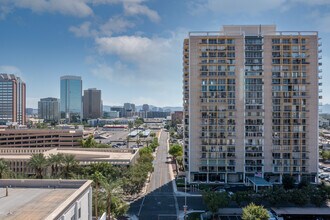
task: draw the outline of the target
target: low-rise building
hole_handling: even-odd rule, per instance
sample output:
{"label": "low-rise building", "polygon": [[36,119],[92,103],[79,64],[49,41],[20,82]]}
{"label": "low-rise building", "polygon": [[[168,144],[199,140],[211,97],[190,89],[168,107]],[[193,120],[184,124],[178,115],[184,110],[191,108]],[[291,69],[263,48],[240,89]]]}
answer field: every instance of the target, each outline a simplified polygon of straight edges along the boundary
{"label": "low-rise building", "polygon": [[[19,174],[34,175],[34,170],[28,166],[28,162],[33,154],[43,153],[46,158],[53,154],[53,155],[60,154],[69,154],[74,155],[76,160],[78,161],[80,165],[87,165],[92,163],[96,163],[103,162],[109,163],[115,166],[129,166],[135,163],[138,156],[138,149],[128,149],[106,148],[0,148],[0,159],[6,160],[12,172]],[[44,171],[44,176],[50,174],[50,167]]]}
{"label": "low-rise building", "polygon": [[92,220],[92,189],[91,185],[92,181],[88,180],[46,180],[24,179],[0,179],[0,195],[1,199],[0,206],[0,219],[14,220],[19,219],[48,220]]}
{"label": "low-rise building", "polygon": [[83,136],[83,130],[66,130],[44,129],[0,129],[0,148],[5,147],[9,147],[13,148],[20,147],[28,147],[32,148],[37,147],[79,147],[80,145],[79,139],[80,141]]}

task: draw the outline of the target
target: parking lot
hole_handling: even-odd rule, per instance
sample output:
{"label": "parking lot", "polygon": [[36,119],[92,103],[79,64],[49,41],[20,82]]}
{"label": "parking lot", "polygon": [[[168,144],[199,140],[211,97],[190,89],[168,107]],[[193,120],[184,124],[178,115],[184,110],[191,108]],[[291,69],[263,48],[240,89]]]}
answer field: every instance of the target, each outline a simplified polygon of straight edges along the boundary
{"label": "parking lot", "polygon": [[[138,135],[134,137],[129,137],[129,146],[127,146],[127,137],[130,131],[126,130],[117,130],[107,131],[99,130],[98,132],[100,136],[95,138],[95,139],[98,143],[107,144],[111,144],[113,147],[118,148],[127,148],[127,147],[131,148],[135,148],[142,147],[147,140],[150,141],[153,139],[149,136],[150,137],[139,137]],[[139,144],[137,143],[140,142]]]}
{"label": "parking lot", "polygon": [[330,183],[330,164],[320,163],[319,164],[319,172],[318,177],[322,180],[326,182]]}

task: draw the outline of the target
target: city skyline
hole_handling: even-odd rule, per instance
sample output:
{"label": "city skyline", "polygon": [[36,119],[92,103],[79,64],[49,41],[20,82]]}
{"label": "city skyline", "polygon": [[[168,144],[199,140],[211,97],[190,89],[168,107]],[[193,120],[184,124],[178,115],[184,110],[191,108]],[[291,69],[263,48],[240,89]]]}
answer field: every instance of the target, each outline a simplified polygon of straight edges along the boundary
{"label": "city skyline", "polygon": [[[60,98],[60,76],[67,75],[74,75],[81,76],[83,81],[83,89],[95,87],[103,91],[103,105],[121,105],[127,101],[139,105],[147,103],[151,105],[162,106],[182,106],[182,42],[189,31],[219,30],[221,25],[231,24],[276,24],[279,29],[284,31],[295,30],[307,31],[312,30],[319,31],[319,35],[322,39],[323,59],[323,82],[330,80],[330,75],[325,73],[330,64],[328,23],[330,23],[329,2],[320,0],[316,1],[298,0],[263,1],[257,0],[247,2],[240,0],[234,2],[226,0],[220,1],[152,1],[132,0],[124,1],[120,0],[62,1],[4,1],[0,2],[0,27],[3,33],[0,37],[2,52],[0,56],[0,72],[19,75],[27,85],[27,107],[36,108],[41,97],[53,97]],[[322,103],[330,103],[330,96],[323,95]],[[323,94],[329,93],[330,89],[327,85],[323,84]],[[232,5],[242,5],[242,7],[232,7]]]}

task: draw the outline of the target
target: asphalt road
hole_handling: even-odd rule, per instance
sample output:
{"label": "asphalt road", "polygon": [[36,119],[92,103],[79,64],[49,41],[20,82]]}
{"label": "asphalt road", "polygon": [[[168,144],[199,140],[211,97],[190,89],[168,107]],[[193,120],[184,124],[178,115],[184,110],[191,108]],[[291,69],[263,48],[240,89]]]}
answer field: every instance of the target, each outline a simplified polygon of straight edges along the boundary
{"label": "asphalt road", "polygon": [[176,198],[174,195],[173,190],[172,184],[169,171],[169,164],[166,163],[168,154],[167,142],[168,136],[168,132],[162,132],[159,141],[160,145],[158,148],[156,156],[154,162],[154,170],[147,188],[147,192],[145,196],[130,204],[130,208],[128,212],[131,216],[133,215],[137,216],[141,220],[151,220],[156,219],[163,220],[161,219],[176,220],[178,213],[178,208]]}

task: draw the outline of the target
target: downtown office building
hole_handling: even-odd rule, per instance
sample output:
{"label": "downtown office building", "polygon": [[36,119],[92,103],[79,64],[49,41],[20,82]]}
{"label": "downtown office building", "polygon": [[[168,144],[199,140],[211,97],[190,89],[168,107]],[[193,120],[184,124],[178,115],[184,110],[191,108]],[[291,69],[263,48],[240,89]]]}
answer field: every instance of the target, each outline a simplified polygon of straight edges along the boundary
{"label": "downtown office building", "polygon": [[91,88],[87,90],[84,90],[83,103],[83,115],[84,119],[94,119],[101,118],[102,116],[103,111],[102,107],[103,107],[102,103],[101,94],[101,90],[97,90],[96,88]]}
{"label": "downtown office building", "polygon": [[65,76],[60,77],[60,104],[61,118],[65,119],[68,122],[78,122],[82,120],[83,109],[82,108],[82,80],[80,76],[74,76],[69,75]]}
{"label": "downtown office building", "polygon": [[20,77],[18,77],[13,74],[8,74],[4,73],[0,75],[0,125],[4,125],[8,124],[15,123],[22,125],[24,125],[26,121],[26,86]]}
{"label": "downtown office building", "polygon": [[51,122],[56,123],[60,121],[60,100],[56,98],[49,97],[47,98],[41,98],[39,102],[38,103],[38,118],[40,119],[44,119],[46,123],[47,122]]}
{"label": "downtown office building", "polygon": [[190,32],[188,38],[184,40],[183,53],[184,159],[188,182],[223,183],[245,183],[248,177],[261,177],[273,183],[281,183],[283,175],[292,175],[297,182],[304,178],[311,182],[317,182],[318,162],[318,119],[320,59],[320,44],[317,32],[278,32],[275,25],[223,26],[222,31],[212,32]]}

